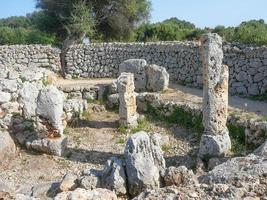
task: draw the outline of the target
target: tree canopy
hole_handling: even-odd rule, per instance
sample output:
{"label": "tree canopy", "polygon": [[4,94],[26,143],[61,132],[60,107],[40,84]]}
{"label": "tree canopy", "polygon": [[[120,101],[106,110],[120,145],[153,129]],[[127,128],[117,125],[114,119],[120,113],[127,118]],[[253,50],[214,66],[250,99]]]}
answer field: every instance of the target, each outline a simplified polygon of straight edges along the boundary
{"label": "tree canopy", "polygon": [[64,24],[68,23],[68,19],[70,18],[74,8],[74,5],[82,1],[92,10],[92,15],[96,23],[96,34],[94,38],[96,39],[108,41],[117,40],[128,40],[132,37],[134,28],[139,24],[147,20],[149,16],[150,10],[150,1],[148,0],[84,0],[37,0],[37,7],[42,9],[46,16],[54,19],[54,22],[51,24],[57,24],[58,27],[50,26],[48,32],[52,30],[56,31],[57,35],[61,37],[65,37],[67,33],[64,27]]}

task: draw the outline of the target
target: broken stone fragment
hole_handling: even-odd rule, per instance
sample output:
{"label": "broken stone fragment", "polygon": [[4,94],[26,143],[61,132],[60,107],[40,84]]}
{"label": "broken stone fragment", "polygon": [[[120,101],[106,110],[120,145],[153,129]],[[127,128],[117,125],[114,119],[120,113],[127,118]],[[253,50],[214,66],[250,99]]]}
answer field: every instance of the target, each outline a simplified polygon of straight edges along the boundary
{"label": "broken stone fragment", "polygon": [[15,157],[16,153],[16,147],[14,142],[12,138],[8,132],[0,130],[0,163],[2,163],[6,162]]}
{"label": "broken stone fragment", "polygon": [[25,119],[29,119],[32,117],[36,116],[37,100],[38,95],[40,90],[42,86],[39,84],[36,83],[24,82],[22,88],[19,93],[19,102],[22,108],[23,112],[23,117],[27,118]]}
{"label": "broken stone fragment", "polygon": [[71,191],[77,188],[78,186],[78,182],[77,184],[78,179],[79,178],[75,175],[71,173],[69,173],[65,175],[59,185],[59,188],[61,192],[67,191]]}
{"label": "broken stone fragment", "polygon": [[54,138],[50,138],[38,139],[33,141],[28,144],[27,143],[28,148],[31,148],[35,150],[49,154],[58,156],[62,156],[64,155],[67,148],[68,139],[66,136],[62,136],[60,137]]}
{"label": "broken stone fragment", "polygon": [[63,135],[63,131],[64,127],[63,122],[63,110],[64,96],[63,92],[59,91],[55,86],[49,86],[47,87],[42,89],[39,93],[37,100],[37,104],[36,113],[38,117],[37,122],[37,132],[42,132],[43,137],[58,137],[62,135]]}
{"label": "broken stone fragment", "polygon": [[102,182],[102,187],[110,190],[115,192],[118,195],[124,195],[127,193],[126,178],[126,173],[123,164],[121,160],[115,157],[111,157],[107,162],[107,164],[105,167],[102,173],[101,184]]}
{"label": "broken stone fragment", "polygon": [[177,168],[175,167],[171,167],[167,168],[165,172],[164,179],[165,186],[170,186],[174,185],[179,186],[187,186],[192,185],[197,183],[197,177],[193,172],[192,170],[188,170],[185,166],[181,166]]}
{"label": "broken stone fragment", "polygon": [[125,72],[128,73],[133,73],[134,75],[134,81],[135,89],[137,92],[146,91],[147,80],[146,73],[146,68],[147,64],[146,60],[142,59],[130,59],[125,61],[120,64],[119,69],[120,74]]}
{"label": "broken stone fragment", "polygon": [[165,68],[157,65],[149,65],[146,67],[147,81],[147,86],[146,84],[147,91],[156,92],[163,91],[167,89],[168,89],[169,81],[169,75]]}
{"label": "broken stone fragment", "polygon": [[160,175],[165,169],[165,160],[162,153],[159,143],[155,138],[151,137],[145,132],[142,131],[133,135],[128,139],[125,150],[126,173],[127,173],[128,186],[130,195],[135,196],[139,194],[143,191],[147,189],[152,189],[160,187],[161,184],[160,179]]}
{"label": "broken stone fragment", "polygon": [[231,142],[229,134],[227,129],[227,133],[223,134],[215,135],[202,135],[200,143],[199,154],[200,157],[203,158],[210,159],[208,158],[214,157],[225,156],[230,151],[231,147]]}
{"label": "broken stone fragment", "polygon": [[73,191],[63,192],[58,194],[54,199],[55,200],[94,200],[117,200],[117,197],[114,192],[111,191],[106,189],[99,188],[92,190],[86,190],[81,188],[77,188],[77,189]]}

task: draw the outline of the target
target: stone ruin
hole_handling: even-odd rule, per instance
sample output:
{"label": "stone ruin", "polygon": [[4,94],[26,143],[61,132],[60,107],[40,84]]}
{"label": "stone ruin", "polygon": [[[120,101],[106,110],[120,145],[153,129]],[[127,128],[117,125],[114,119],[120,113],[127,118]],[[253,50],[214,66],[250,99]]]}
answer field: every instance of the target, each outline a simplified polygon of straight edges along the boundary
{"label": "stone ruin", "polygon": [[229,76],[228,67],[222,64],[223,57],[222,44],[222,39],[219,35],[215,34],[207,34],[202,37],[202,48],[203,70],[204,77],[203,98],[203,118],[204,132],[201,138],[199,153],[199,156],[202,158],[206,156],[210,157],[225,155],[231,148],[231,143],[228,130],[226,125],[227,121],[228,113],[228,80]]}
{"label": "stone ruin", "polygon": [[[202,174],[197,174],[183,166],[176,167],[172,166],[166,167],[166,162],[161,149],[161,137],[157,134],[141,131],[130,136],[126,143],[123,158],[111,157],[107,162],[103,170],[85,169],[78,175],[69,173],[64,176],[58,186],[55,200],[79,199],[97,199],[116,200],[118,196],[123,198],[128,195],[135,200],[152,199],[168,199],[173,200],[182,198],[187,199],[241,199],[245,196],[256,196],[255,191],[261,195],[267,190],[266,177],[267,171],[266,154],[266,142],[252,154],[244,157],[230,158],[225,162],[218,165],[209,172]],[[10,155],[15,156],[16,152],[16,146],[13,139],[17,142],[26,146],[27,148],[54,155],[63,156],[67,146],[68,139],[64,134],[64,129],[67,123],[87,109],[87,103],[77,97],[86,94],[90,96],[92,91],[83,88],[83,94],[66,99],[64,94],[56,87],[45,83],[51,74],[41,73],[17,72],[7,70],[6,74],[2,73],[0,79],[0,127],[6,130],[0,130],[0,160],[6,160]],[[199,156],[203,160],[207,158],[225,156],[232,146],[226,125],[228,113],[228,67],[222,64],[223,55],[221,38],[216,34],[207,34],[202,37],[202,52],[204,81],[203,100],[203,124],[205,129],[200,141]],[[143,110],[148,102],[153,100],[155,104],[159,104],[156,92],[164,91],[168,88],[169,76],[165,68],[155,65],[147,65],[146,60],[132,59],[123,62],[120,66],[120,76],[110,87],[109,102],[119,104],[120,125],[133,126],[137,124],[138,108]],[[29,199],[23,194],[18,194],[19,199]],[[0,200],[1,198],[1,183],[0,185]]]}
{"label": "stone ruin", "polygon": [[136,126],[137,124],[137,117],[138,119],[136,100],[136,96],[134,90],[135,90],[134,81],[134,75],[130,73],[124,73],[124,72],[119,76],[118,80],[118,84],[119,100],[120,103],[119,108],[120,123],[121,125],[132,126]]}

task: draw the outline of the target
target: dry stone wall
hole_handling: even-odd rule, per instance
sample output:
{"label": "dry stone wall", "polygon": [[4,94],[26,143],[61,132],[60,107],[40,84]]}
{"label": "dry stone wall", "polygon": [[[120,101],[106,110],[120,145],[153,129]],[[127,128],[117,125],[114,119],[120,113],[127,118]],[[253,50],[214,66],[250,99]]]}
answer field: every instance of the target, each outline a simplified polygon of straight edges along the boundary
{"label": "dry stone wall", "polygon": [[[156,64],[165,67],[170,75],[170,79],[188,85],[195,87],[202,87],[202,69],[199,44],[195,42],[159,42],[157,43],[102,43],[86,45],[77,45],[70,48],[66,56],[67,66],[66,70],[69,76],[76,77],[118,77],[119,73],[119,65],[124,61],[128,59],[145,59],[148,64]],[[224,64],[228,65],[230,73],[229,84],[229,90],[231,94],[241,94],[246,96],[264,94],[267,90],[267,47],[250,47],[238,44],[225,44],[223,48],[224,52]],[[49,46],[35,45],[13,45],[9,46],[0,46],[0,68],[11,66],[19,69],[27,67],[32,68],[40,67],[52,69],[54,71],[60,71],[60,49]]]}
{"label": "dry stone wall", "polygon": [[[145,59],[148,64],[156,64],[165,67],[170,75],[170,79],[188,85],[195,87],[202,87],[202,68],[199,44],[195,42],[161,42],[159,43],[104,43],[72,46],[69,50],[66,57],[67,63],[67,73],[74,77],[118,77],[119,71],[119,65],[124,61],[128,59]],[[246,96],[264,94],[267,90],[267,47],[250,47],[238,44],[225,44],[223,48],[224,54],[224,64],[229,65],[230,75],[229,89],[231,94],[241,94]]]}
{"label": "dry stone wall", "polygon": [[7,45],[3,46],[0,46],[0,66],[9,67],[13,67],[19,69],[27,67],[29,68],[33,67],[35,68],[37,67],[48,68],[54,71],[59,71],[61,66],[60,61],[60,49],[52,47],[53,46],[33,45]]}

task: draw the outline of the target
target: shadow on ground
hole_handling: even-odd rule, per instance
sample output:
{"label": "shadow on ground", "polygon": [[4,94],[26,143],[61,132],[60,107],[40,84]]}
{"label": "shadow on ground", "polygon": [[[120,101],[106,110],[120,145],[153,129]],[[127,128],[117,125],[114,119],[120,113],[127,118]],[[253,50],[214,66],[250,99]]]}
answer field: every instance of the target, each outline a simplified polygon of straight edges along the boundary
{"label": "shadow on ground", "polygon": [[103,152],[92,150],[88,150],[73,148],[68,148],[66,155],[64,156],[67,160],[84,163],[88,163],[100,165],[105,165],[108,159],[114,156],[119,158],[123,158],[123,155],[121,154],[115,154],[111,152]]}

